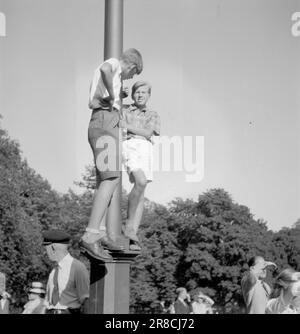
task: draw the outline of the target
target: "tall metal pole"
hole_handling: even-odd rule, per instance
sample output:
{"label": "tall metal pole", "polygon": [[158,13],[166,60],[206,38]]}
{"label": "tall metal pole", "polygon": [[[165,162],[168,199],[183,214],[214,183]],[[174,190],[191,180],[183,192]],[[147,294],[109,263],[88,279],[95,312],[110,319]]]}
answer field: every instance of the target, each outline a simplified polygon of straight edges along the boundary
{"label": "tall metal pole", "polygon": [[123,51],[123,0],[105,0],[105,29],[104,52],[104,58],[105,60],[109,58],[114,57],[119,58]]}
{"label": "tall metal pole", "polygon": [[[129,290],[129,285],[130,264],[137,254],[131,254],[128,251],[119,253],[113,255],[113,260],[109,260],[104,262],[91,258],[90,277],[91,287],[90,285],[89,313],[96,314],[127,314],[129,311],[129,301],[130,297]],[[104,60],[112,57],[119,58],[123,50],[123,0],[105,0],[105,29],[104,52]],[[112,197],[106,216],[109,235],[116,241],[121,238],[121,201],[122,179],[120,176],[120,182]],[[119,141],[119,149],[121,149],[121,142],[122,138],[120,136]]]}
{"label": "tall metal pole", "polygon": [[[112,57],[116,58],[120,57],[123,51],[123,0],[105,0],[105,27],[104,50],[104,58],[105,60]],[[119,185],[115,191],[111,200],[110,205],[107,212],[107,219],[109,231],[108,231],[113,240],[117,240],[120,235],[121,231],[121,205],[122,183],[122,179],[120,175],[120,181]],[[120,142],[121,138],[119,138],[119,150],[121,148]]]}

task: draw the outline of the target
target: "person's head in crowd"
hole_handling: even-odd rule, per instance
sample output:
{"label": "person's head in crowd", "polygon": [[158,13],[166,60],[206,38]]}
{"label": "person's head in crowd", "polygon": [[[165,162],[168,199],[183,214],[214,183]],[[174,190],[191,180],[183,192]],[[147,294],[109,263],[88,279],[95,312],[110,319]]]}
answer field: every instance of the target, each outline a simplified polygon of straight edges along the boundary
{"label": "person's head in crowd", "polygon": [[261,256],[254,256],[248,261],[248,265],[250,270],[258,279],[262,279],[266,278],[267,274],[267,268],[270,266],[272,266],[276,268],[276,266],[273,262],[267,261]]}
{"label": "person's head in crowd", "polygon": [[273,297],[277,298],[280,294],[281,295],[285,298],[292,301],[296,300],[297,297],[300,297],[300,272],[296,272],[295,270],[291,268],[287,268],[280,272],[280,273],[276,278],[275,285],[274,283],[274,288]]}
{"label": "person's head in crowd", "polygon": [[187,288],[181,287],[180,287],[176,289],[177,296],[179,296],[176,298],[183,300],[189,300],[189,295],[186,289]]}
{"label": "person's head in crowd", "polygon": [[201,304],[202,303],[204,303],[208,305],[212,305],[214,304],[213,300],[206,295],[201,291],[198,291],[194,296],[193,300]]}
{"label": "person's head in crowd", "polygon": [[141,108],[145,107],[151,95],[151,86],[148,82],[144,81],[137,81],[132,87],[132,93],[131,95],[135,105],[139,108]]}
{"label": "person's head in crowd", "polygon": [[58,262],[64,258],[68,253],[68,249],[69,243],[71,238],[69,234],[63,231],[59,230],[48,230],[50,231],[45,231],[43,234],[43,245],[45,246],[46,250],[48,256],[51,261]]}
{"label": "person's head in crowd", "polygon": [[200,290],[199,292],[194,295],[194,300],[199,303],[204,303],[206,301],[205,296]]}
{"label": "person's head in crowd", "polygon": [[32,282],[30,286],[27,291],[29,300],[33,300],[39,298],[45,298],[45,289],[43,283],[39,282]]}
{"label": "person's head in crowd", "polygon": [[203,293],[200,291],[199,291],[193,295],[193,300],[196,302],[201,303],[203,302],[203,298],[201,297],[203,297]]}

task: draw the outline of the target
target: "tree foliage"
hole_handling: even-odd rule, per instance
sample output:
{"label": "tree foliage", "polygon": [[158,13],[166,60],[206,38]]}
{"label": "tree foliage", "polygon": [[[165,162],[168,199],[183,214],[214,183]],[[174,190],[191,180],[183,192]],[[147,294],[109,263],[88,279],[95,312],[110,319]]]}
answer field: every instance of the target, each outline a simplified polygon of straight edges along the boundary
{"label": "tree foliage", "polygon": [[0,250],[0,271],[6,273],[8,285],[13,291],[16,302],[16,306],[23,302],[24,289],[28,281],[32,281],[38,277],[45,279],[44,275],[47,265],[41,251],[41,231],[44,226],[49,226],[56,213],[51,211],[52,201],[57,199],[48,182],[44,180],[29,167],[26,161],[22,160],[18,143],[10,139],[5,131],[1,130],[0,137]]}
{"label": "tree foliage", "polygon": [[[156,285],[156,291],[151,295],[163,299],[174,298],[175,287],[185,286],[190,290],[201,289],[213,298],[223,311],[226,309],[240,311],[242,304],[240,286],[240,279],[246,268],[247,260],[256,253],[271,259],[270,250],[272,246],[272,232],[268,231],[265,222],[254,220],[248,208],[233,202],[228,193],[221,189],[213,189],[199,196],[198,201],[177,199],[173,201],[169,208],[154,210],[158,218],[152,217],[148,220],[146,215],[142,235],[145,247],[145,253],[138,260],[139,268],[143,268],[142,273],[136,279],[136,294],[143,295],[145,290],[140,288],[146,280]],[[147,297],[138,296],[140,300],[146,301]],[[148,304],[149,309],[153,303],[153,299]]]}

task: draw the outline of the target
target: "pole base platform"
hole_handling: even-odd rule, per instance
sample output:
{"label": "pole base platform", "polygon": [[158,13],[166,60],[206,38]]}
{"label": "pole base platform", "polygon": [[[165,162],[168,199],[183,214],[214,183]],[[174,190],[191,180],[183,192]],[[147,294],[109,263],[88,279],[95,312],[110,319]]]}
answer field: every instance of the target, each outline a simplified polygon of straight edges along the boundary
{"label": "pole base platform", "polygon": [[111,251],[110,249],[109,253],[112,257],[111,259],[105,258],[107,257],[100,258],[92,256],[91,254],[84,250],[81,250],[81,254],[88,258],[89,261],[92,262],[108,263],[123,262],[132,262],[137,256],[141,254],[141,250],[130,250],[129,247],[129,239],[124,237],[125,236],[119,236],[116,238],[114,238],[117,244],[125,247],[126,248],[122,251]]}

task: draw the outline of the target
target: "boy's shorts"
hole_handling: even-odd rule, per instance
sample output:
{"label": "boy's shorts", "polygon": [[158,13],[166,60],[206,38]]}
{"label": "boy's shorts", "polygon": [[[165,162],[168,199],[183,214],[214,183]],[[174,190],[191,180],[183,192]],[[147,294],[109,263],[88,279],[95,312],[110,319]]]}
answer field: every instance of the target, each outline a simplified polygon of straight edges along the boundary
{"label": "boy's shorts", "polygon": [[153,181],[153,147],[152,143],[147,140],[142,139],[138,138],[133,138],[124,141],[122,147],[122,152],[123,162],[124,166],[128,173],[130,182],[134,182],[131,175],[132,171],[136,170],[141,169],[144,173],[148,182]]}
{"label": "boy's shorts", "polygon": [[114,177],[121,177],[121,164],[120,149],[122,144],[119,126],[118,125],[120,118],[119,112],[116,110],[111,111],[99,108],[93,110],[88,130],[88,139],[93,152],[96,169],[96,173],[97,185],[103,180]]}

